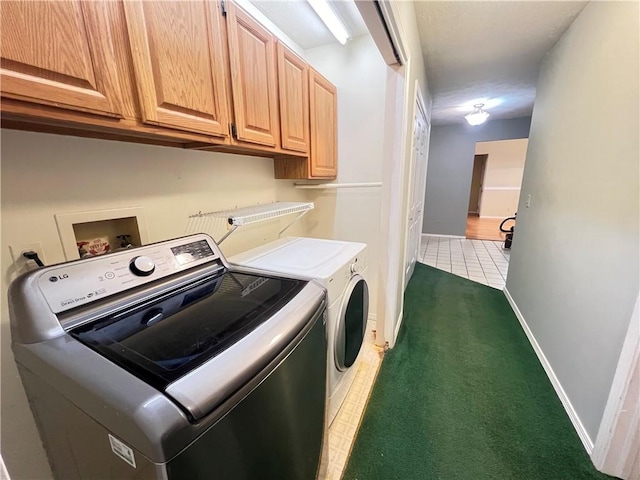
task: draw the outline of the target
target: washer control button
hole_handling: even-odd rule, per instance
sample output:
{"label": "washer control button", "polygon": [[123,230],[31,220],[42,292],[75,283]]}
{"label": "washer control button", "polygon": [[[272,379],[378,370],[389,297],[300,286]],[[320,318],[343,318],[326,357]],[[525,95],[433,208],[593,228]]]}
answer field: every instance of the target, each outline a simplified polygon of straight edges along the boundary
{"label": "washer control button", "polygon": [[132,259],[130,263],[129,267],[132,273],[138,276],[146,276],[150,275],[154,272],[155,268],[155,263],[150,257],[146,256],[139,256]]}

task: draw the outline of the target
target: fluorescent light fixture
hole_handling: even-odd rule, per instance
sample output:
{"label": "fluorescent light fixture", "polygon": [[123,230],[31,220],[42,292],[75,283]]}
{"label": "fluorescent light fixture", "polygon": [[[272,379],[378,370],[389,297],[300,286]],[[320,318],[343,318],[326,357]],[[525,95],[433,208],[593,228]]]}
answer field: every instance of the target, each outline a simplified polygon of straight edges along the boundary
{"label": "fluorescent light fixture", "polygon": [[479,125],[483,123],[487,120],[490,115],[481,108],[485,105],[481,103],[474,105],[474,111],[471,113],[465,116],[465,118],[470,125],[475,126]]}
{"label": "fluorescent light fixture", "polygon": [[349,33],[344,25],[332,9],[327,0],[307,0],[316,13],[335,37],[343,46],[349,38]]}

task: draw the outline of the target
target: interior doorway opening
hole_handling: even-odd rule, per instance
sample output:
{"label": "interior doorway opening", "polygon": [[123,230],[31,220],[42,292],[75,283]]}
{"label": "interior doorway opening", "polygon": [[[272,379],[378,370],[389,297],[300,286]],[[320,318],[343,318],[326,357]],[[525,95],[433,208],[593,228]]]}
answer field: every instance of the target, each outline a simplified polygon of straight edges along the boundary
{"label": "interior doorway opening", "polygon": [[[499,229],[503,220],[516,214],[519,207],[521,186],[524,169],[528,138],[495,141],[477,142],[475,152],[473,170],[470,186],[466,238],[471,239],[483,240],[504,241],[507,234]],[[506,229],[512,226],[515,222],[509,221]]]}
{"label": "interior doorway opening", "polygon": [[483,181],[488,154],[483,154],[477,155],[474,156],[474,162],[471,187],[470,194],[468,212],[469,215],[479,216]]}

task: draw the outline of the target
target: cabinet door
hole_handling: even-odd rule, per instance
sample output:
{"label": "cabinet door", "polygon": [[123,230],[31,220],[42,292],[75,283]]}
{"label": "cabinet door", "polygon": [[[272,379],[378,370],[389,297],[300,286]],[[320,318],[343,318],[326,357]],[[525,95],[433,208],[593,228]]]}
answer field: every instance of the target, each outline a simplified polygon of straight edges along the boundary
{"label": "cabinet door", "polygon": [[273,36],[263,27],[242,10],[229,1],[227,8],[228,37],[234,111],[237,136],[238,140],[269,146],[276,146],[279,135],[275,41]]}
{"label": "cabinet door", "polygon": [[311,138],[310,177],[336,177],[337,171],[337,93],[335,87],[311,68],[310,73],[310,116]]}
{"label": "cabinet door", "polygon": [[280,108],[280,120],[282,148],[307,153],[309,149],[309,67],[302,59],[278,42],[278,77]]}
{"label": "cabinet door", "polygon": [[131,47],[135,76],[144,123],[166,126],[177,129],[219,136],[228,136],[228,104],[227,99],[222,16],[218,3],[205,0],[183,1],[163,1],[125,0],[124,6]]}
{"label": "cabinet door", "polygon": [[108,2],[100,0],[88,1],[12,1],[2,0],[0,4],[0,13],[2,20],[0,39],[1,64],[0,75],[2,96],[40,104],[51,105],[122,119],[122,102],[109,21]]}

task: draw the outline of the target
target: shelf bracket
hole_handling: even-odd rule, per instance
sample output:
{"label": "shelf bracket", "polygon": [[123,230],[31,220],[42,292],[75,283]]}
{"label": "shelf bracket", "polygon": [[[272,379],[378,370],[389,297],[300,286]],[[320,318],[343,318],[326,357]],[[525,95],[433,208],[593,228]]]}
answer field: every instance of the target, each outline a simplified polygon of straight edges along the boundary
{"label": "shelf bracket", "polygon": [[220,244],[234,232],[238,227],[237,225],[233,225],[225,234],[225,235],[220,238],[221,239],[217,241],[218,246]]}
{"label": "shelf bracket", "polygon": [[278,237],[279,237],[288,229],[295,223],[299,220],[309,212],[309,210],[307,210],[302,212],[288,224],[279,232]]}

